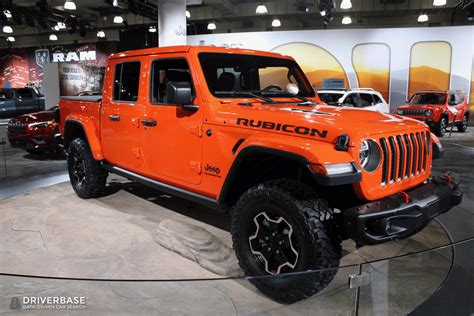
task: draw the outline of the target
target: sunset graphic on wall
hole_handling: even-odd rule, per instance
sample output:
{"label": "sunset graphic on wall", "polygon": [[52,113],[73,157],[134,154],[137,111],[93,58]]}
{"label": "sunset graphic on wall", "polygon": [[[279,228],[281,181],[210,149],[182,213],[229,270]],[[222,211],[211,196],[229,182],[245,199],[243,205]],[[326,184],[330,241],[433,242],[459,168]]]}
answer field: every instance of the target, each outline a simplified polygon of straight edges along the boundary
{"label": "sunset graphic on wall", "polygon": [[359,87],[364,88],[372,88],[381,93],[388,102],[389,98],[390,78],[390,49],[386,44],[372,43],[370,44],[360,44],[354,47],[352,55],[352,63],[359,83]]}
{"label": "sunset graphic on wall", "polygon": [[413,45],[411,50],[410,61],[409,84],[409,89],[408,93],[410,97],[415,92],[421,90],[448,90],[450,85],[451,61],[451,55],[452,51],[450,43],[438,41],[440,42],[420,42]]}
{"label": "sunset graphic on wall", "polygon": [[323,80],[333,78],[344,79],[344,83],[346,88],[348,87],[348,82],[346,74],[343,68],[337,59],[326,50],[318,46],[307,43],[289,43],[276,47],[271,51],[291,56],[295,59],[307,76],[311,84],[318,88],[322,87]]}

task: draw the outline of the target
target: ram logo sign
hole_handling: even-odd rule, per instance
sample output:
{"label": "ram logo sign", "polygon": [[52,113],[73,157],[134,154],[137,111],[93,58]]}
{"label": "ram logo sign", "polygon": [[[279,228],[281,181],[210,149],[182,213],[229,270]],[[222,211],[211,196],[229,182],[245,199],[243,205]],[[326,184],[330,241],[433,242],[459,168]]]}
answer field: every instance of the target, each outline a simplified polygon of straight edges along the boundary
{"label": "ram logo sign", "polygon": [[37,65],[41,68],[43,68],[45,64],[50,62],[50,54],[48,49],[39,49],[35,50],[35,58]]}
{"label": "ram logo sign", "polygon": [[60,52],[56,53],[53,53],[53,58],[52,62],[69,62],[90,61],[95,61],[96,59],[96,51],[83,51],[79,52],[79,54],[75,52],[69,52],[66,54]]}

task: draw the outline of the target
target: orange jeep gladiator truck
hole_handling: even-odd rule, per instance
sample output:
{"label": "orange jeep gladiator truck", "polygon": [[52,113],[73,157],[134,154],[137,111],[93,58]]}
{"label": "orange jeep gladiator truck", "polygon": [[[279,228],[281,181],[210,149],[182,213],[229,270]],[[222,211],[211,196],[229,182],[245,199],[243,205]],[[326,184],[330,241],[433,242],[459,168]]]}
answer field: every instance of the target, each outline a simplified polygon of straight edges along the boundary
{"label": "orange jeep gladiator truck", "polygon": [[[335,276],[341,256],[341,240],[351,238],[359,245],[380,243],[409,236],[421,230],[430,220],[461,202],[462,194],[455,179],[449,175],[431,177],[433,143],[428,126],[413,119],[366,110],[318,106],[319,99],[298,64],[289,56],[252,50],[205,47],[180,46],[147,49],[114,54],[109,57],[102,96],[65,97],[60,100],[60,126],[68,152],[68,169],[73,190],[82,198],[100,197],[104,192],[108,173],[114,173],[174,195],[211,207],[230,211],[232,216],[231,230],[234,248],[242,268],[253,284],[266,295],[281,303],[292,303],[311,296],[326,287]],[[323,269],[319,272],[281,276],[287,273]]]}

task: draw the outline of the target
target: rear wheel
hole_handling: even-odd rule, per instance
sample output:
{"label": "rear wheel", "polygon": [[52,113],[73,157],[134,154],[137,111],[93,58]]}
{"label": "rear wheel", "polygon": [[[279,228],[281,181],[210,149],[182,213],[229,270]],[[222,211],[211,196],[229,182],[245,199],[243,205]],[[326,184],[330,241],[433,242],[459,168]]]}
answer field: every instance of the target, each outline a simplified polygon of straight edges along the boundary
{"label": "rear wheel", "polygon": [[[241,267],[250,281],[263,293],[278,302],[289,304],[310,297],[323,289],[330,283],[337,271],[341,254],[340,240],[335,233],[335,225],[331,210],[325,201],[317,198],[310,194],[297,184],[291,181],[280,180],[268,182],[256,186],[244,193],[233,209],[232,220],[232,229],[233,245]],[[287,273],[320,269],[328,269],[323,271],[292,275]]]}
{"label": "rear wheel", "polygon": [[468,115],[464,115],[463,120],[461,124],[457,126],[458,131],[461,132],[465,132],[467,130],[468,124],[468,119],[469,119]]}
{"label": "rear wheel", "polygon": [[443,137],[446,132],[447,127],[448,123],[447,119],[446,117],[442,117],[435,131],[436,136]]}
{"label": "rear wheel", "polygon": [[45,151],[34,149],[28,149],[26,150],[29,154],[34,155],[41,155],[45,153]]}
{"label": "rear wheel", "polygon": [[84,139],[76,138],[71,142],[67,159],[70,181],[74,190],[80,198],[92,198],[99,197],[105,192],[106,181],[108,173],[105,169],[103,169],[99,161],[95,160],[87,143]]}

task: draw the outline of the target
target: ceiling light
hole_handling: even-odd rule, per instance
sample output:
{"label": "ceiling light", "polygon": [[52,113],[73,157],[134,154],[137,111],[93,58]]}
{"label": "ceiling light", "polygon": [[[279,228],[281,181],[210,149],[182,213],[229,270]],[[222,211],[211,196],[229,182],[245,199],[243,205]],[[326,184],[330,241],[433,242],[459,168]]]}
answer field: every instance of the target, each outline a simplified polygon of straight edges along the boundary
{"label": "ceiling light", "polygon": [[327,11],[323,10],[320,12],[320,15],[324,17],[325,15],[326,17],[326,12]]}
{"label": "ceiling light", "polygon": [[207,27],[208,30],[215,30],[216,28],[216,24],[212,22],[208,24]]}
{"label": "ceiling light", "polygon": [[281,25],[281,21],[277,18],[275,18],[272,22],[272,27],[280,27]]}
{"label": "ceiling light", "polygon": [[123,17],[121,16],[115,16],[113,20],[113,24],[114,23],[118,24],[123,23]]}
{"label": "ceiling light", "polygon": [[6,33],[13,33],[13,30],[11,26],[7,25],[6,24],[3,28],[3,32]]}
{"label": "ceiling light", "polygon": [[106,37],[105,36],[105,32],[103,30],[99,30],[97,33],[97,37],[102,38]]}
{"label": "ceiling light", "polygon": [[66,24],[63,22],[57,22],[57,25],[59,29],[66,29]]}
{"label": "ceiling light", "polygon": [[57,25],[56,25],[51,28],[51,29],[55,31],[59,31],[60,29],[61,28]]}
{"label": "ceiling light", "polygon": [[154,26],[150,26],[148,31],[152,33],[153,33],[157,32],[157,28]]}
{"label": "ceiling light", "polygon": [[265,5],[261,4],[262,5],[258,5],[256,9],[256,14],[264,14],[268,13],[267,7]]}
{"label": "ceiling light", "polygon": [[114,7],[118,7],[118,0],[113,0],[112,4]]}
{"label": "ceiling light", "polygon": [[66,0],[64,4],[64,9],[67,10],[76,10],[76,3],[75,5],[74,1],[70,0]]}
{"label": "ceiling light", "polygon": [[4,10],[3,12],[5,16],[5,17],[9,19],[10,18],[12,18],[12,15],[10,11],[8,10]]}
{"label": "ceiling light", "polygon": [[6,40],[9,42],[15,42],[15,38],[13,36],[9,36],[9,38],[8,36]]}
{"label": "ceiling light", "polygon": [[433,2],[433,6],[443,6],[447,4],[447,1],[445,0],[434,0]]}
{"label": "ceiling light", "polygon": [[55,34],[51,34],[49,37],[49,40],[53,41],[57,41],[58,39],[56,35]]}
{"label": "ceiling light", "polygon": [[347,25],[352,23],[352,21],[351,17],[346,16],[346,18],[345,16],[342,20],[342,24]]}
{"label": "ceiling light", "polygon": [[342,9],[351,9],[352,7],[352,5],[351,0],[342,0],[340,7]]}
{"label": "ceiling light", "polygon": [[191,14],[190,11],[186,10],[186,18],[189,18],[187,19],[191,18]]}
{"label": "ceiling light", "polygon": [[427,14],[420,14],[417,20],[419,23],[423,23],[428,21],[429,18]]}

